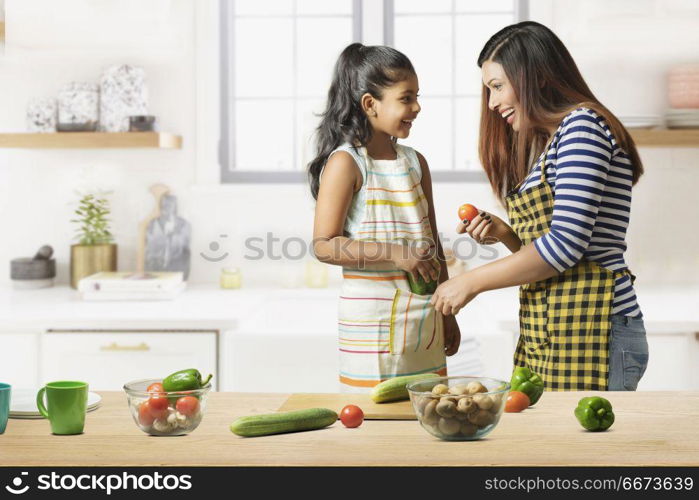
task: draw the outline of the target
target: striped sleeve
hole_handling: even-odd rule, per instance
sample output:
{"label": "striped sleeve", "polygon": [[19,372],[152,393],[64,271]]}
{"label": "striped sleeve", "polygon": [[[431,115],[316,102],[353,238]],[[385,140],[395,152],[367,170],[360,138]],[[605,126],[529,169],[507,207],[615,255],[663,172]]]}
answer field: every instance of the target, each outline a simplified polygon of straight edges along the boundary
{"label": "striped sleeve", "polygon": [[546,262],[560,272],[562,272],[578,263],[589,246],[608,176],[613,149],[610,138],[600,122],[600,118],[586,110],[578,110],[570,114],[560,133],[556,154],[554,205],[551,225],[548,233],[535,240],[535,247]]}

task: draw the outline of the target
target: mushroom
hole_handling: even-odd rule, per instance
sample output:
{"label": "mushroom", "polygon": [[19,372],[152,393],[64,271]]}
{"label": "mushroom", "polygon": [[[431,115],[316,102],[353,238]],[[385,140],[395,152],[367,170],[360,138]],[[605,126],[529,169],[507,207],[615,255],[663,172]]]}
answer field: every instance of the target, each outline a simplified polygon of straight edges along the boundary
{"label": "mushroom", "polygon": [[478,406],[474,402],[473,398],[468,397],[460,399],[457,405],[457,410],[464,414],[468,414],[478,410]]}
{"label": "mushroom", "polygon": [[493,406],[493,401],[489,395],[481,394],[474,394],[473,399],[480,409],[485,410],[490,410]]}
{"label": "mushroom", "polygon": [[472,436],[477,432],[478,428],[478,427],[468,422],[462,422],[461,424],[460,431],[462,435],[467,436]]}
{"label": "mushroom", "polygon": [[468,394],[468,386],[465,384],[459,384],[449,388],[448,392],[453,395],[457,395],[458,396]]}
{"label": "mushroom", "polygon": [[440,395],[447,394],[449,391],[449,387],[444,384],[436,384],[432,389],[432,393],[436,395]]}
{"label": "mushroom", "polygon": [[469,414],[468,421],[476,425],[481,428],[494,423],[495,417],[491,412],[484,410],[477,410],[479,411]]}
{"label": "mushroom", "polygon": [[431,400],[425,407],[423,417],[423,422],[430,424],[434,424],[438,422],[439,416],[436,412],[436,407],[438,403],[437,400]]}
{"label": "mushroom", "polygon": [[440,431],[445,435],[453,435],[457,434],[460,430],[462,424],[458,421],[454,419],[450,418],[440,418],[438,426]]}
{"label": "mushroom", "polygon": [[439,402],[436,407],[436,412],[443,417],[452,417],[456,414],[457,410],[456,403],[455,405],[454,401],[448,398],[442,398]]}
{"label": "mushroom", "polygon": [[487,388],[484,385],[477,381],[473,381],[468,384],[467,388],[469,394],[474,394],[478,393],[487,392]]}

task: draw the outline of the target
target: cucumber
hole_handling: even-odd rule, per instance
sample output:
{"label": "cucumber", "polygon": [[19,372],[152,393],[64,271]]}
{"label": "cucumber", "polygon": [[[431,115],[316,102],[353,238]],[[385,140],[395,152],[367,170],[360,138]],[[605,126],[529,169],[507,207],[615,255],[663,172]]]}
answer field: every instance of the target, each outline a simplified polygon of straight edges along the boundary
{"label": "cucumber", "polygon": [[412,375],[392,378],[380,383],[374,387],[371,393],[372,400],[376,403],[381,403],[393,401],[409,399],[409,395],[406,386],[410,383],[420,380],[440,377],[440,375],[433,373],[423,373],[425,374]]}
{"label": "cucumber", "polygon": [[324,408],[313,408],[309,409],[241,417],[237,419],[230,425],[230,429],[234,434],[245,437],[252,437],[275,434],[318,429],[329,426],[338,419],[338,415],[335,411]]}

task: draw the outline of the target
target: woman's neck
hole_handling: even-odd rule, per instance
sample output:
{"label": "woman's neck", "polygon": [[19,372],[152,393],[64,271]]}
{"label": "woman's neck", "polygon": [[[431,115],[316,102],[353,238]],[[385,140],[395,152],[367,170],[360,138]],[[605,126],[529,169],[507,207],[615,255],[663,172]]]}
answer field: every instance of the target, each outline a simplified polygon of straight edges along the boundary
{"label": "woman's neck", "polygon": [[383,132],[374,131],[371,139],[366,147],[368,153],[371,158],[379,160],[392,160],[397,158],[397,154],[390,136]]}

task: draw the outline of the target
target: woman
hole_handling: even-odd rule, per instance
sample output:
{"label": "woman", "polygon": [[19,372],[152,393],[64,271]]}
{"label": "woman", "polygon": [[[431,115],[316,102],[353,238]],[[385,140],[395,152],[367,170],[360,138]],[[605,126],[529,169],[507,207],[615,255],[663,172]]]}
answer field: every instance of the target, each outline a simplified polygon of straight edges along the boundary
{"label": "woman", "polygon": [[502,242],[514,254],[441,283],[431,301],[442,314],[455,314],[481,292],[520,284],[520,335],[514,358],[515,366],[527,366],[543,378],[547,390],[635,390],[649,359],[642,314],[633,287],[634,278],[624,261],[625,238],[629,220],[632,188],[644,170],[632,139],[616,117],[597,100],[585,82],[567,49],[551,30],[536,22],[523,22],[501,29],[487,42],[477,61],[482,71],[483,86],[479,154],[495,194],[506,207],[511,226],[495,216],[484,212],[456,228],[483,244]]}

